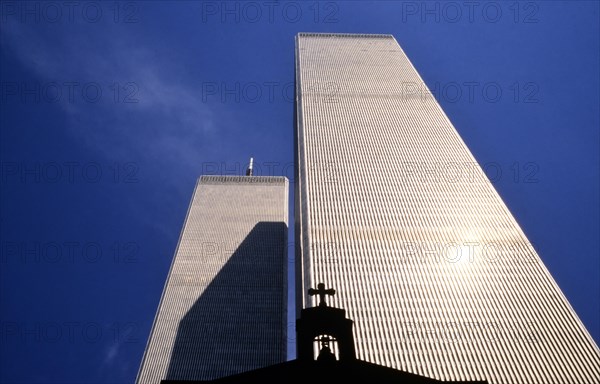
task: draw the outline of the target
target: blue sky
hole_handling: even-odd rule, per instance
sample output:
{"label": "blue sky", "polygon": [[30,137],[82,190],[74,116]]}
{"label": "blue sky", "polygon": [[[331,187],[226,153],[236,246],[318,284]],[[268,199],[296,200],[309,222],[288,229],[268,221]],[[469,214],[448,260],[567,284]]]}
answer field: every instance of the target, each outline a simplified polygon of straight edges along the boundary
{"label": "blue sky", "polygon": [[126,383],[134,380],[197,176],[208,173],[241,173],[252,155],[261,175],[287,175],[293,188],[293,111],[294,35],[301,32],[392,33],[401,45],[493,183],[594,339],[600,342],[599,179],[599,5],[591,1],[481,2],[472,6],[459,2],[386,1],[382,2],[165,2],[161,1],[103,2],[0,2],[0,12],[0,125],[1,172],[0,345],[0,383]]}

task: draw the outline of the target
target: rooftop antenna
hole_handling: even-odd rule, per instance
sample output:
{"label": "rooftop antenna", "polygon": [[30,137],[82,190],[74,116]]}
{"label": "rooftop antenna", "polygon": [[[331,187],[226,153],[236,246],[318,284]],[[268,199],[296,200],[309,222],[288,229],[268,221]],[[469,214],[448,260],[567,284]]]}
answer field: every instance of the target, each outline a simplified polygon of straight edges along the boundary
{"label": "rooftop antenna", "polygon": [[246,171],[246,176],[252,176],[253,174],[253,158],[250,158],[250,162],[248,167]]}

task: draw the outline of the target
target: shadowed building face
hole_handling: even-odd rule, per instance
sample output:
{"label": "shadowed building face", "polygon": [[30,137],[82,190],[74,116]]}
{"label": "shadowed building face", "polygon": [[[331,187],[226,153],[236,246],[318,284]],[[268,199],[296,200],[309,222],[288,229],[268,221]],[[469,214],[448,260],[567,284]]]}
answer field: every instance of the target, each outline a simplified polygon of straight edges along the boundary
{"label": "shadowed building face", "polygon": [[137,383],[159,383],[162,379],[181,380],[210,380],[286,361],[287,289],[287,248],[288,182],[284,177],[202,176],[197,184],[157,313],[138,376]]}
{"label": "shadowed building face", "polygon": [[296,241],[297,311],[312,304],[307,290],[322,281],[339,292],[330,299],[333,306],[344,308],[355,322],[356,358],[433,378],[449,380],[487,380],[491,383],[591,383],[600,378],[600,353],[519,226],[392,35],[300,34],[296,41]]}

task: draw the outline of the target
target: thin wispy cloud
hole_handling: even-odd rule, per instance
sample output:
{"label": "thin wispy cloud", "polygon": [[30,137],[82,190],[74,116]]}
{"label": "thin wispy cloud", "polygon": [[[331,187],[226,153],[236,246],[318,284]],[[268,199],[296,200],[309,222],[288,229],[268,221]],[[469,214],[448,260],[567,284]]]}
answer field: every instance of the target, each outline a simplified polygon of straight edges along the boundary
{"label": "thin wispy cloud", "polygon": [[35,72],[40,79],[40,84],[26,84],[27,88],[39,86],[42,100],[60,106],[66,114],[70,133],[107,158],[148,157],[179,164],[194,164],[198,159],[207,137],[215,132],[214,113],[202,102],[200,93],[190,85],[185,83],[185,76],[175,76],[181,69],[175,64],[153,51],[151,42],[107,26],[102,34],[92,30],[90,25],[67,25],[49,34],[47,30],[53,25],[32,26],[14,22],[2,25],[3,43],[11,49],[24,67]]}

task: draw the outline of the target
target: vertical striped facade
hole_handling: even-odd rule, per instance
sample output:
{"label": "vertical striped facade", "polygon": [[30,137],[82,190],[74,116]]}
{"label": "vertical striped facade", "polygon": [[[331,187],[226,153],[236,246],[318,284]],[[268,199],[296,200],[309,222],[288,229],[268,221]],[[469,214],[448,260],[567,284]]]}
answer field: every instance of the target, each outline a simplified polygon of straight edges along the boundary
{"label": "vertical striped facade", "polygon": [[237,176],[202,176],[197,183],[162,296],[136,382],[158,384],[162,379],[179,380],[210,380],[267,366],[285,361],[287,349],[287,254],[288,182],[285,177]]}
{"label": "vertical striped facade", "polygon": [[487,380],[491,383],[594,383],[600,379],[600,351],[507,208],[395,39],[390,35],[299,34],[296,39],[296,308],[314,305],[306,290],[322,282],[338,291],[331,304],[344,309],[355,322],[356,358],[442,380]]}

